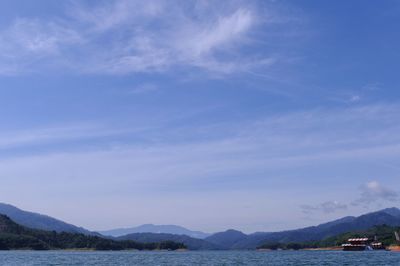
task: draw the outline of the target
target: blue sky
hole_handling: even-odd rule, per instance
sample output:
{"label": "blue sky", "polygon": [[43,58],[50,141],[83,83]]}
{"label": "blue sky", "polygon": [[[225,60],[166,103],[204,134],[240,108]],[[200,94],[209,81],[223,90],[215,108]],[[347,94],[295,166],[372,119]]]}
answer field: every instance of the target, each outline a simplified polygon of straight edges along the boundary
{"label": "blue sky", "polygon": [[0,3],[0,200],[26,209],[43,213],[95,230],[146,223],[175,224],[210,232],[232,228],[247,232],[281,230],[315,224],[346,215],[354,215],[399,204],[400,136],[399,45],[400,3],[396,1],[225,1],[40,1],[4,1]]}

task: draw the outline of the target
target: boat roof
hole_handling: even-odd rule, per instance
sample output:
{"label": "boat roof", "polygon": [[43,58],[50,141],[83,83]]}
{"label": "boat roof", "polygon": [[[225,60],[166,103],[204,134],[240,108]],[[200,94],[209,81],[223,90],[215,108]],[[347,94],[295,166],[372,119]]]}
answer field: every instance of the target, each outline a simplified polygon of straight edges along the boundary
{"label": "boat roof", "polygon": [[351,238],[347,240],[350,242],[359,241],[367,241],[370,239],[368,238]]}

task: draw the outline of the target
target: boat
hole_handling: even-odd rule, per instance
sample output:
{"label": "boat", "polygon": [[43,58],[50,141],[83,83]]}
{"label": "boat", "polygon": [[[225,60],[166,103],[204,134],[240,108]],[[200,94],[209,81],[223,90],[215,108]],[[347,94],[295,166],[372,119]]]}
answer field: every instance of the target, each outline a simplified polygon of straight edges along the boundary
{"label": "boat", "polygon": [[382,242],[378,242],[376,236],[373,240],[369,238],[365,237],[359,238],[349,238],[345,244],[342,244],[343,251],[367,251],[378,250],[382,250],[386,249]]}
{"label": "boat", "polygon": [[368,238],[349,238],[345,244],[342,244],[343,251],[359,251],[372,250],[370,244],[372,241]]}

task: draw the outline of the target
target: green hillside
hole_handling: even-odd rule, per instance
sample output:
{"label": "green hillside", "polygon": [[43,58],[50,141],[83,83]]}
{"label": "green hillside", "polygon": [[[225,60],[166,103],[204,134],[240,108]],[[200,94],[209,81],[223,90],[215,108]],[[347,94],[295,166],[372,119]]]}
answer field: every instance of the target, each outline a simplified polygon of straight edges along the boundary
{"label": "green hillside", "polygon": [[340,246],[344,243],[346,243],[349,238],[367,237],[373,239],[376,235],[377,241],[382,242],[385,246],[389,246],[393,244],[397,244],[394,233],[396,231],[400,231],[400,227],[396,227],[385,225],[377,225],[379,226],[374,226],[366,230],[360,230],[349,232],[326,238],[320,241],[309,242],[289,243],[266,243],[258,247],[264,249],[292,249],[315,248],[320,248],[327,247]]}

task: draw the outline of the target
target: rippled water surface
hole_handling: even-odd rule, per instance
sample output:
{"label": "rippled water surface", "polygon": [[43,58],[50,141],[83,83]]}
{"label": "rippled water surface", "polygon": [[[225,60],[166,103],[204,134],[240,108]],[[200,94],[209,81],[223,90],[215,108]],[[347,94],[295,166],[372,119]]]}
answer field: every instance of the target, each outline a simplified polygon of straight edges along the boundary
{"label": "rippled water surface", "polygon": [[0,251],[0,265],[36,265],[40,266],[51,265],[126,265],[237,265],[280,265],[284,266],[291,265],[378,265],[400,265],[400,253],[383,251],[367,252],[318,251],[280,251],[268,252],[246,251],[215,251],[159,252],[140,252],[136,251],[120,252],[85,252],[53,251],[40,252],[36,251]]}

